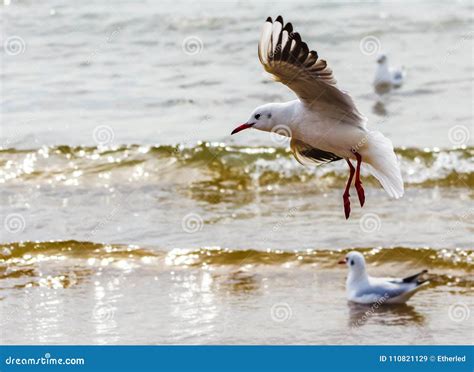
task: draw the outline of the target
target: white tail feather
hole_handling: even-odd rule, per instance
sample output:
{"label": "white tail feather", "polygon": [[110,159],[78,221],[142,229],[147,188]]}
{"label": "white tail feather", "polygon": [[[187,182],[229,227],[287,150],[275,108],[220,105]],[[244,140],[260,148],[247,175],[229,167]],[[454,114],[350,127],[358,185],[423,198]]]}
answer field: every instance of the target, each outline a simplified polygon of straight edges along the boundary
{"label": "white tail feather", "polygon": [[370,173],[377,179],[388,194],[392,197],[397,199],[403,196],[404,192],[404,186],[397,158],[394,152],[392,142],[381,133],[377,131],[370,131],[368,135],[368,145],[362,156]]}

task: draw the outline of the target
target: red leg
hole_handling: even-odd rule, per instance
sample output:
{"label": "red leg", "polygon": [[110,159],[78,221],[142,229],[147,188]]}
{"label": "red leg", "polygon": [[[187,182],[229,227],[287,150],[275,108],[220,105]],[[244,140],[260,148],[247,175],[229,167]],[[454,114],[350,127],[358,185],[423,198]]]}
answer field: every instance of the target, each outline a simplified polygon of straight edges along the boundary
{"label": "red leg", "polygon": [[350,168],[350,172],[349,176],[343,196],[344,208],[345,215],[346,219],[348,219],[350,214],[351,209],[350,206],[350,198],[349,200],[350,195],[349,191],[355,171],[354,167],[351,162],[347,158],[346,160]]}
{"label": "red leg", "polygon": [[362,208],[365,202],[365,194],[360,177],[360,170],[362,159],[361,155],[356,152],[354,153],[357,159],[357,163],[355,177],[355,185],[360,203],[360,204]]}

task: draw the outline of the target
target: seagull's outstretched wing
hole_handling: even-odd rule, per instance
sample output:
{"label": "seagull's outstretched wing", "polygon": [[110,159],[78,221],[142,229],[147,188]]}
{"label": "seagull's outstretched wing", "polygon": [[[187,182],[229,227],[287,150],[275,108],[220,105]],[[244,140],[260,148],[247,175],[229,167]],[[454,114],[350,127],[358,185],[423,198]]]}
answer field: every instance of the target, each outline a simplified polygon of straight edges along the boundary
{"label": "seagull's outstretched wing", "polygon": [[302,41],[300,35],[294,31],[291,23],[284,24],[282,17],[278,16],[274,23],[269,16],[264,25],[258,47],[259,58],[266,71],[274,76],[276,80],[281,82],[293,90],[303,103],[320,111],[330,111],[342,122],[361,126],[365,126],[365,118],[357,109],[351,97],[346,93],[337,88],[333,74],[326,61],[319,58],[317,51],[310,51],[306,43]]}

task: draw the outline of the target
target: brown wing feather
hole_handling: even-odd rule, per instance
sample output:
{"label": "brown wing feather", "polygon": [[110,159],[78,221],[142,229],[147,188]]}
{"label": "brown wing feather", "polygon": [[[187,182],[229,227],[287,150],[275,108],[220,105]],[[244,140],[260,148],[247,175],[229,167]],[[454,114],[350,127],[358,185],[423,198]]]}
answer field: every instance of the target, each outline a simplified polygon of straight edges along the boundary
{"label": "brown wing feather", "polygon": [[293,90],[303,103],[314,108],[332,106],[332,110],[338,111],[345,116],[348,122],[358,125],[364,125],[365,119],[363,115],[358,112],[352,99],[349,95],[336,87],[336,81],[332,71],[325,60],[319,58],[318,53],[309,49],[306,43],[302,41],[301,36],[293,30],[291,23],[284,24],[282,16],[278,16],[274,23],[270,17],[265,22],[259,44],[258,51],[259,58],[266,71],[274,76],[275,80],[283,83]]}

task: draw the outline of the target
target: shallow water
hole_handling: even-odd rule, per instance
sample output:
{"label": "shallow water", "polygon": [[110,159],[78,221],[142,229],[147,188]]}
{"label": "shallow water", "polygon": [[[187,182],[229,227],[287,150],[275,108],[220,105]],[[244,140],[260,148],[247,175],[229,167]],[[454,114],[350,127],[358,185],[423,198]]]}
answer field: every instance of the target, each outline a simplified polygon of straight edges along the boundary
{"label": "shallow water", "polygon": [[7,229],[2,235],[4,241],[23,241],[74,240],[126,244],[141,244],[167,250],[177,247],[196,248],[207,246],[248,249],[338,249],[350,247],[391,246],[446,248],[472,248],[472,232],[474,169],[473,148],[450,150],[396,149],[402,164],[406,190],[405,197],[395,202],[388,197],[373,178],[364,177],[368,202],[362,210],[359,206],[356,196],[352,198],[353,212],[348,222],[344,219],[341,193],[346,181],[347,171],[345,164],[338,162],[317,168],[301,167],[287,150],[270,147],[241,147],[205,143],[191,148],[168,146],[151,147],[134,145],[103,149],[92,147],[43,147],[37,150],[5,150],[0,152],[0,181],[7,186],[2,191],[5,202],[6,224],[20,223],[21,229]]}
{"label": "shallow water", "polygon": [[[2,85],[0,171],[2,218],[0,245],[0,280],[1,342],[6,344],[69,343],[126,343],[381,344],[464,344],[473,342],[472,297],[474,149],[472,130],[472,2],[374,2],[260,1],[201,2],[193,5],[181,2],[92,2],[79,6],[57,1],[36,2],[20,1],[0,8],[2,28],[6,36],[19,36],[24,43],[20,54],[2,51]],[[262,19],[281,13],[331,65],[340,86],[351,93],[372,127],[392,138],[406,185],[406,196],[394,202],[365,171],[366,204],[362,210],[353,191],[351,219],[343,217],[342,191],[347,175],[346,165],[339,161],[319,168],[305,168],[292,159],[286,139],[254,131],[230,137],[228,133],[260,103],[293,99],[292,92],[266,78],[255,54]],[[344,291],[345,270],[335,263],[350,248],[360,248],[368,257],[371,274],[403,276],[428,268],[431,285],[413,297],[406,306],[370,308],[348,304]],[[403,64],[408,73],[404,87],[382,98],[376,97],[371,88],[376,56],[361,50],[361,39],[373,35],[394,64]]]}
{"label": "shallow water", "polygon": [[[472,336],[472,327],[461,324],[466,318],[474,278],[472,270],[473,251],[455,250],[410,249],[399,247],[362,250],[368,259],[370,271],[377,275],[387,275],[413,271],[420,267],[429,267],[431,284],[407,305],[378,307],[349,304],[344,297],[345,269],[338,266],[336,261],[348,251],[321,250],[283,251],[237,250],[210,248],[195,250],[177,249],[162,251],[131,246],[104,245],[73,241],[4,245],[0,280],[2,293],[17,293],[16,297],[6,296],[1,302],[5,310],[2,327],[4,343],[63,343],[218,344],[225,343],[278,344],[360,344],[399,344],[468,343]],[[21,334],[7,331],[22,328]]]}

